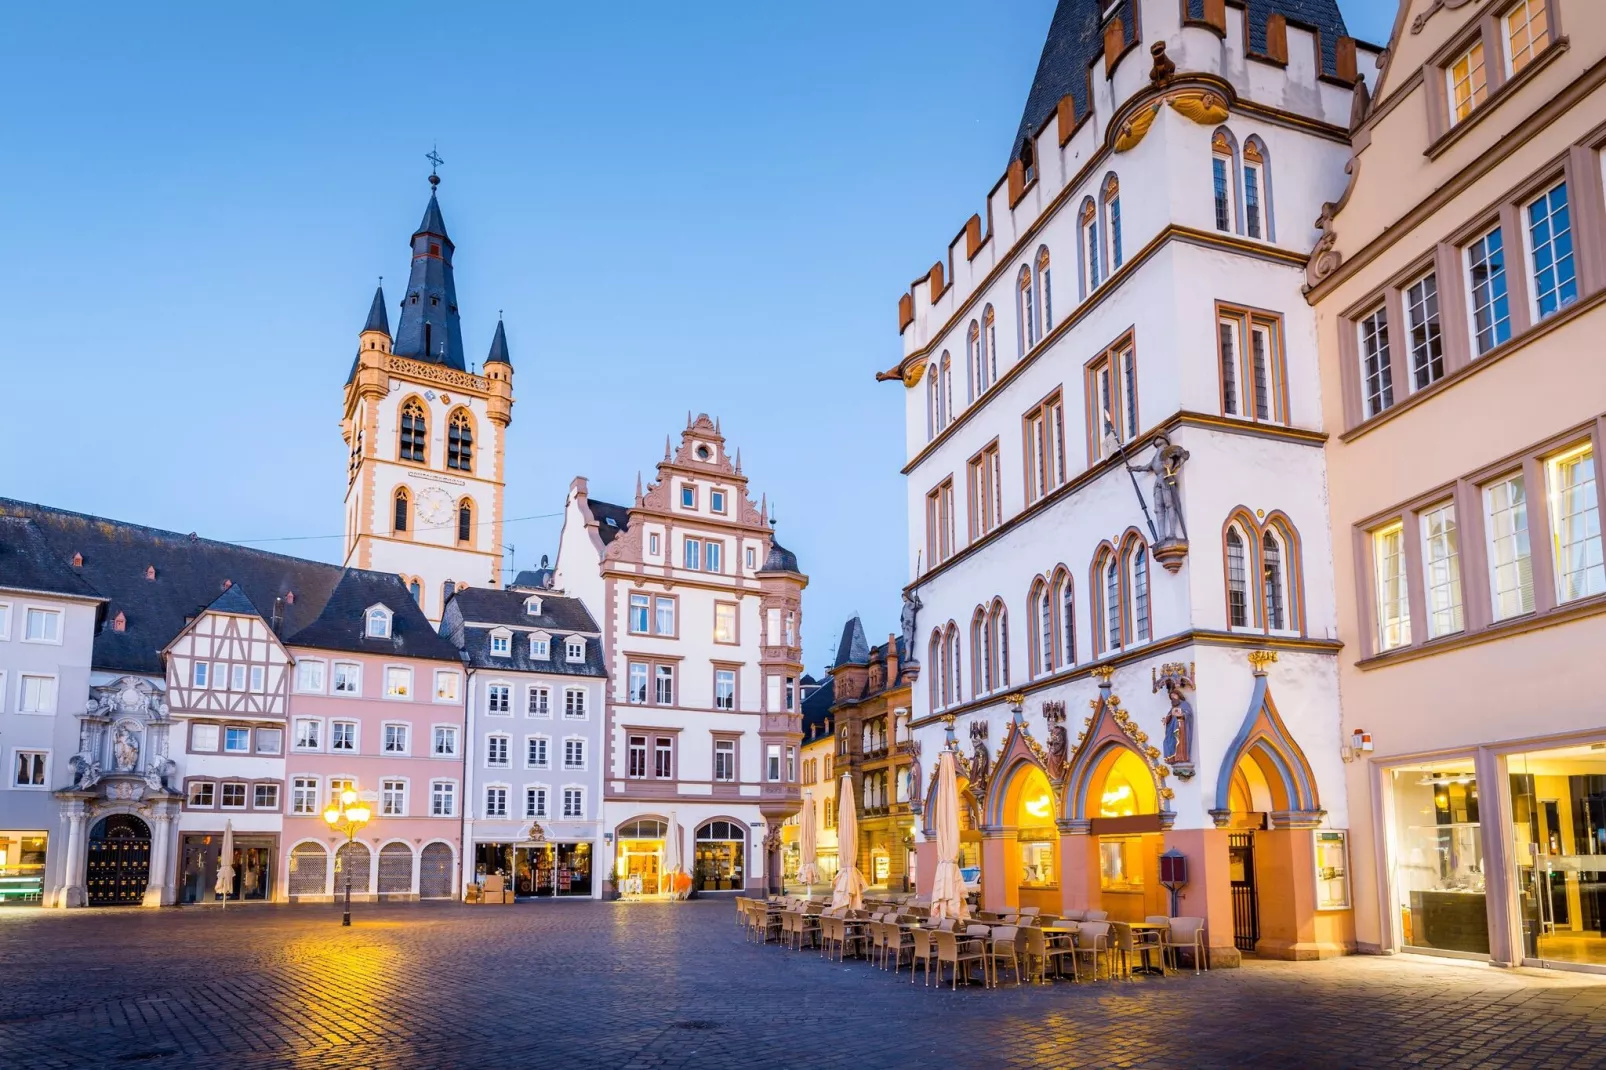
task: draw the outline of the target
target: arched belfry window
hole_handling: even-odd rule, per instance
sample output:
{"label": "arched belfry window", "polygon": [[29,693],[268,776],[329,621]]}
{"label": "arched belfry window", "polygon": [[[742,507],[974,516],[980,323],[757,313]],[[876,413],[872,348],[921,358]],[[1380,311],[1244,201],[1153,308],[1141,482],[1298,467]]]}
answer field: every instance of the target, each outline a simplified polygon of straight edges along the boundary
{"label": "arched belfry window", "polygon": [[466,410],[460,408],[453,411],[449,419],[447,468],[472,473],[473,432],[471,418]]}
{"label": "arched belfry window", "polygon": [[399,438],[399,460],[406,462],[427,463],[427,417],[422,403],[416,398],[410,398],[402,405]]}
{"label": "arched belfry window", "polygon": [[473,504],[470,499],[465,498],[459,503],[457,521],[457,542],[462,543],[471,543],[473,539],[474,522],[473,513]]}
{"label": "arched belfry window", "polygon": [[406,488],[398,488],[394,494],[393,533],[400,534],[408,531],[410,523],[410,497]]}

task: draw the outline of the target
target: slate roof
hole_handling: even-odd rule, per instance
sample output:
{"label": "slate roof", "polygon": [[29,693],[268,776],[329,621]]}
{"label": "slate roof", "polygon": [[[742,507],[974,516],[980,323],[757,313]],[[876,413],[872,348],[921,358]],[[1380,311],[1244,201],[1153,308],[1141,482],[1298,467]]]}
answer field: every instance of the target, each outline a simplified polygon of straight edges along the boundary
{"label": "slate roof", "polygon": [[239,585],[231,584],[205,608],[210,611],[256,616],[268,620],[268,615],[262,614],[252,602]]}
{"label": "slate roof", "polygon": [[831,709],[835,702],[834,681],[828,678],[803,701],[801,721],[804,742],[812,741],[830,730],[832,723]]}
{"label": "slate roof", "polygon": [[[107,598],[105,617],[126,616],[123,633],[103,626],[95,638],[91,665],[105,671],[150,674],[162,673],[160,652],[187,623],[217,599],[228,579],[260,610],[271,614],[278,599],[285,633],[312,623],[338,583],[342,570],[337,566],[153,528],[0,497],[0,516],[30,518],[63,563],[82,553],[83,566],[75,571],[90,587]],[[155,566],[155,579],[145,578],[149,566]]]}
{"label": "slate roof", "polygon": [[[378,656],[459,661],[457,648],[434,630],[399,575],[356,569],[345,569],[318,615],[301,629],[283,631],[285,644]],[[392,611],[391,635],[382,639],[366,635],[366,610],[379,602]]]}
{"label": "slate roof", "polygon": [[[458,592],[447,604],[440,629],[444,640],[463,653],[468,664],[476,669],[606,678],[607,674],[598,626],[583,603],[576,598],[542,593],[542,613],[531,617],[524,609],[528,591],[470,588]],[[492,655],[490,648],[491,632],[501,625],[514,629],[509,655]],[[564,651],[564,639],[579,633],[587,640],[585,662],[569,663]],[[538,629],[552,636],[547,660],[529,657],[529,635]]]}
{"label": "slate roof", "polygon": [[629,512],[627,508],[598,500],[594,498],[588,498],[588,505],[593,516],[599,523],[599,534],[605,546],[610,543],[620,533],[627,530],[629,522]]}
{"label": "slate roof", "polygon": [[508,587],[523,589],[529,591],[542,591],[550,588],[555,578],[555,569],[545,566],[537,569],[520,571]]}
{"label": "slate roof", "polygon": [[511,367],[508,345],[503,322],[499,319],[496,328],[490,350],[485,363],[502,363]]}
{"label": "slate roof", "polygon": [[[1104,50],[1100,16],[1105,0],[1059,0],[1051,23],[1010,154],[1010,162],[1017,158],[1027,137],[1041,128],[1062,97],[1069,93],[1074,98],[1078,116],[1088,110],[1088,68]],[[1264,55],[1266,18],[1280,12],[1289,22],[1319,31],[1323,56],[1323,72],[1336,75],[1336,40],[1347,32],[1336,0],[1236,0],[1248,4],[1250,51]],[[1124,0],[1120,14],[1130,43],[1135,25],[1128,6],[1131,0]],[[1203,0],[1188,0],[1189,17],[1202,18]]]}
{"label": "slate roof", "polygon": [[454,247],[448,236],[434,190],[419,228],[411,238],[412,258],[409,279],[401,305],[401,313],[393,345],[394,354],[465,371],[463,343],[452,262]]}
{"label": "slate roof", "polygon": [[834,665],[866,665],[870,659],[870,649],[859,617],[856,615],[845,624],[840,640]]}
{"label": "slate roof", "polygon": [[771,572],[781,571],[796,572],[801,572],[796,555],[782,546],[772,537],[770,549],[765,561],[762,571]]}
{"label": "slate roof", "polygon": [[0,587],[81,597],[100,598],[99,594],[48,541],[38,525],[28,517],[0,516]]}
{"label": "slate roof", "polygon": [[388,336],[390,332],[387,313],[382,287],[377,287],[363,331],[381,331]]}

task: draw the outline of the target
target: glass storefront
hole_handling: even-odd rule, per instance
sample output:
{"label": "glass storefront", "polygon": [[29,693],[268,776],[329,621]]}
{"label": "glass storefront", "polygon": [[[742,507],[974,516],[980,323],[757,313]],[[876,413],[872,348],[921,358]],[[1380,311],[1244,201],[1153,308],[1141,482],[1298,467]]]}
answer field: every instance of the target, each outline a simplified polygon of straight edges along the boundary
{"label": "glass storefront", "polygon": [[43,883],[48,837],[45,831],[0,831],[0,903],[39,904],[42,900]]}
{"label": "glass storefront", "polygon": [[1522,953],[1525,959],[1551,963],[1606,965],[1606,741],[1510,755],[1507,768],[1511,796],[1513,893],[1521,922]]}
{"label": "glass storefront", "polygon": [[700,827],[696,833],[694,859],[694,876],[699,890],[708,891],[740,890],[744,889],[746,830],[744,825],[716,819]]}
{"label": "glass storefront", "polygon": [[660,893],[660,877],[664,866],[667,823],[654,819],[639,819],[620,826],[617,832],[615,875],[621,894],[632,895],[655,895]]}
{"label": "glass storefront", "polygon": [[588,842],[575,843],[550,843],[517,848],[513,886],[517,896],[542,898],[572,896],[585,897],[592,894],[592,845]]}
{"label": "glass storefront", "polygon": [[[236,835],[232,844],[232,892],[227,896],[230,901],[272,901],[277,851],[272,838]],[[188,904],[218,902],[224,897],[216,891],[223,837],[221,833],[184,835],[181,846],[183,866],[180,876],[179,901]]]}
{"label": "glass storefront", "polygon": [[1390,858],[1401,944],[1406,947],[1488,955],[1490,950],[1478,784],[1471,756],[1465,758],[1390,769],[1394,810],[1394,824]]}

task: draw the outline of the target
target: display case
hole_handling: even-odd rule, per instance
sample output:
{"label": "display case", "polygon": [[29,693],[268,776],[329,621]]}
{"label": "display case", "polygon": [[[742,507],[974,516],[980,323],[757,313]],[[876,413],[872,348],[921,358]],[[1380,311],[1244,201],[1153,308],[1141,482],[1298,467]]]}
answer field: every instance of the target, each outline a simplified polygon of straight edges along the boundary
{"label": "display case", "polygon": [[1347,853],[1347,830],[1316,830],[1314,855],[1316,898],[1316,910],[1342,910],[1351,908],[1351,895]]}

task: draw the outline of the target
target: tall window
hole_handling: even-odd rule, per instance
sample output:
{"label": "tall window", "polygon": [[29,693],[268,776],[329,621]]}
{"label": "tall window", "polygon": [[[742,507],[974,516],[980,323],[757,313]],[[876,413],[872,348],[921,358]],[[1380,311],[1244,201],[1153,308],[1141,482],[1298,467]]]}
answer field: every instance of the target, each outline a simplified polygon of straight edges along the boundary
{"label": "tall window", "polygon": [[1444,373],[1441,331],[1436,274],[1430,272],[1406,288],[1404,299],[1410,350],[1413,390],[1419,390],[1437,381]]}
{"label": "tall window", "polygon": [[1287,618],[1286,576],[1281,543],[1271,531],[1266,531],[1262,537],[1261,571],[1262,575],[1262,594],[1267,630],[1282,631],[1288,627]]}
{"label": "tall window", "polygon": [[1358,326],[1361,373],[1361,389],[1365,415],[1369,419],[1393,405],[1392,374],[1390,359],[1386,307],[1381,306],[1363,319]]}
{"label": "tall window", "polygon": [[1029,598],[1032,627],[1033,649],[1033,673],[1038,675],[1052,673],[1055,668],[1055,649],[1056,631],[1053,599],[1047,583],[1040,578],[1033,585]]}
{"label": "tall window", "polygon": [[1542,319],[1575,302],[1579,296],[1569,212],[1567,186],[1564,181],[1528,204],[1526,208],[1530,259],[1532,265],[1535,321]]}
{"label": "tall window", "polygon": [[993,308],[990,304],[984,307],[982,318],[981,343],[982,347],[982,362],[986,384],[989,385],[997,380],[998,372],[998,363],[996,332],[996,317]]}
{"label": "tall window", "polygon": [[940,357],[939,415],[938,430],[943,430],[952,422],[954,414],[952,378],[952,364],[950,354],[945,350]]}
{"label": "tall window", "polygon": [[471,501],[465,498],[459,503],[457,517],[457,542],[462,543],[468,543],[472,541],[473,535],[473,507]]}
{"label": "tall window", "polygon": [[1233,416],[1239,415],[1241,410],[1237,367],[1240,348],[1240,322],[1237,317],[1223,316],[1218,323],[1218,345],[1221,371],[1222,409],[1224,415]]}
{"label": "tall window", "polygon": [[1101,284],[1101,250],[1097,210],[1093,201],[1090,197],[1084,203],[1080,220],[1086,278],[1086,289],[1089,294]]}
{"label": "tall window", "polygon": [[486,787],[485,806],[485,817],[490,818],[505,818],[507,814],[507,801],[508,789],[504,786],[491,785]]}
{"label": "tall window", "polygon": [[544,769],[549,767],[549,749],[550,741],[547,737],[539,736],[527,736],[526,741],[526,768],[537,769]]}
{"label": "tall window", "polygon": [[683,567],[689,570],[701,570],[701,540],[686,537],[683,546]]}
{"label": "tall window", "polygon": [[655,596],[654,602],[655,626],[656,634],[664,636],[673,636],[676,632],[676,598],[669,596]]}
{"label": "tall window", "polygon": [[647,700],[649,677],[649,666],[640,662],[631,662],[628,667],[628,702],[634,704],[644,704]]}
{"label": "tall window", "polygon": [[645,634],[649,631],[650,597],[645,594],[633,594],[629,595],[629,631],[634,634]]}
{"label": "tall window", "polygon": [[950,621],[944,633],[943,666],[948,684],[948,694],[954,703],[962,702],[962,676],[958,630],[955,624]]}
{"label": "tall window", "polygon": [[670,706],[674,705],[675,695],[674,667],[670,665],[657,665],[654,672],[655,694],[655,702],[659,705]]}
{"label": "tall window", "polygon": [[927,543],[928,567],[932,567],[952,557],[955,547],[953,485],[952,479],[948,479],[927,495]]}
{"label": "tall window", "polygon": [[319,810],[318,780],[313,777],[297,777],[292,782],[292,814],[316,814]]}
{"label": "tall window", "polygon": [[736,688],[736,671],[731,669],[717,669],[715,672],[714,701],[715,709],[728,710],[734,709],[734,699]]}
{"label": "tall window", "polygon": [[404,533],[409,529],[410,508],[410,500],[408,492],[405,488],[397,488],[394,498],[393,533]]}
{"label": "tall window", "polygon": [[1423,577],[1429,639],[1458,632],[1464,628],[1464,618],[1459,567],[1459,537],[1454,503],[1448,502],[1420,513]]}
{"label": "tall window", "polygon": [[982,358],[979,326],[976,321],[972,321],[967,334],[967,361],[968,399],[973,403],[986,389],[985,367]]}
{"label": "tall window", "polygon": [[1053,322],[1051,275],[1049,250],[1045,246],[1039,249],[1037,260],[1037,282],[1042,312],[1041,317],[1041,332],[1045,336],[1052,330]]}
{"label": "tall window", "polygon": [[720,643],[733,644],[737,642],[737,606],[732,603],[716,603],[714,609],[714,641]]}
{"label": "tall window", "polygon": [[1511,332],[1505,263],[1501,228],[1497,226],[1472,243],[1465,252],[1470,288],[1470,303],[1475,346],[1479,356],[1509,339]]}
{"label": "tall window", "polygon": [[1269,314],[1222,307],[1219,314],[1218,333],[1223,415],[1240,415],[1259,422],[1287,423],[1286,394],[1280,318]]}
{"label": "tall window", "polygon": [[406,812],[406,781],[397,779],[386,779],[381,781],[381,814],[387,816],[404,816]]}
{"label": "tall window", "polygon": [[467,472],[472,472],[473,433],[471,420],[466,410],[459,408],[450,415],[448,431],[448,449],[447,464],[448,468]]}
{"label": "tall window", "polygon": [[1093,430],[1090,443],[1091,458],[1096,461],[1114,454],[1122,444],[1134,441],[1138,434],[1137,390],[1134,347],[1128,339],[1089,364],[1087,369],[1088,427]]}
{"label": "tall window", "polygon": [[1379,631],[1378,640],[1379,650],[1385,651],[1410,644],[1411,638],[1403,528],[1401,524],[1396,523],[1372,533],[1374,579]]}
{"label": "tall window", "polygon": [[[991,645],[984,608],[978,606],[973,616],[971,626],[972,672],[972,687],[974,695],[980,695],[991,691],[993,687],[992,670],[990,651]],[[933,643],[937,644],[941,641],[934,634]]]}
{"label": "tall window", "polygon": [[1549,29],[1545,0],[1522,0],[1505,16],[1504,25],[1508,53],[1506,58],[1508,73],[1514,73],[1524,68],[1535,56],[1544,51],[1549,42]]}
{"label": "tall window", "polygon": [[543,818],[548,816],[547,788],[543,786],[527,786],[525,790],[525,804],[524,817],[529,818]]}
{"label": "tall window", "polygon": [[929,701],[932,709],[942,708],[944,704],[943,688],[948,679],[948,673],[943,670],[942,661],[945,651],[942,631],[933,629],[928,645],[928,662],[934,670],[929,677]]}
{"label": "tall window", "polygon": [[655,776],[659,778],[668,779],[673,777],[673,743],[671,739],[666,737],[657,737],[655,741],[654,772]]}
{"label": "tall window", "polygon": [[1212,138],[1212,177],[1214,201],[1214,220],[1217,231],[1230,233],[1234,230],[1233,191],[1232,173],[1233,169],[1233,153],[1231,145],[1224,133],[1218,130]]}
{"label": "tall window", "polygon": [[995,529],[1002,521],[1001,492],[1001,465],[998,444],[995,440],[969,461],[968,468],[968,486],[970,537],[973,541]]}
{"label": "tall window", "polygon": [[1103,191],[1103,198],[1109,271],[1113,273],[1122,266],[1123,256],[1119,185],[1117,177],[1113,173],[1107,176]]}
{"label": "tall window", "polygon": [[631,778],[645,778],[647,774],[647,737],[640,735],[630,735],[627,742],[627,776]]}
{"label": "tall window", "polygon": [[1104,611],[1106,630],[1106,651],[1120,650],[1122,643],[1122,588],[1119,562],[1114,553],[1109,553],[1101,572],[1104,592]]}
{"label": "tall window", "polygon": [[1562,603],[1606,592],[1606,568],[1602,559],[1602,543],[1592,448],[1586,445],[1545,461],[1558,603]]}
{"label": "tall window", "polygon": [[1490,581],[1494,618],[1498,621],[1530,612],[1534,609],[1534,603],[1525,482],[1521,473],[1486,486],[1484,490]]}
{"label": "tall window", "polygon": [[1487,96],[1487,84],[1483,45],[1480,39],[1463,53],[1455,58],[1446,70],[1447,87],[1451,108],[1452,122],[1458,122],[1466,118]]}
{"label": "tall window", "polygon": [[933,362],[927,366],[925,378],[927,383],[927,431],[928,441],[934,438],[940,429],[940,390],[937,364]]}
{"label": "tall window", "polygon": [[431,782],[431,815],[447,817],[455,816],[456,783],[451,781],[436,780]]}
{"label": "tall window", "polygon": [[1245,143],[1242,154],[1243,162],[1242,166],[1245,231],[1248,237],[1259,239],[1268,236],[1263,206],[1264,198],[1264,161],[1258,142],[1252,139]]}
{"label": "tall window", "polygon": [[1128,551],[1131,591],[1131,634],[1135,642],[1146,642],[1150,637],[1148,580],[1149,576],[1147,548],[1142,542],[1136,542]]}
{"label": "tall window", "polygon": [[1031,267],[1023,265],[1017,278],[1017,305],[1019,328],[1019,344],[1022,355],[1029,350],[1037,343],[1034,288]]}
{"label": "tall window", "polygon": [[1008,621],[1007,612],[1001,600],[995,599],[988,615],[988,627],[992,665],[992,681],[995,688],[1007,688],[1010,681],[1009,668]]}
{"label": "tall window", "polygon": [[426,463],[427,459],[427,419],[422,403],[416,398],[409,398],[402,406],[399,439],[399,460],[406,462]]}
{"label": "tall window", "polygon": [[1062,569],[1055,576],[1053,591],[1058,608],[1061,643],[1059,663],[1063,666],[1076,663],[1075,616],[1074,594],[1072,580],[1068,572]]}
{"label": "tall window", "polygon": [[1057,391],[1025,416],[1025,427],[1027,451],[1027,503],[1036,501],[1065,482],[1066,476],[1063,405],[1061,395]]}
{"label": "tall window", "polygon": [[1228,529],[1226,537],[1228,617],[1229,627],[1242,628],[1249,626],[1249,613],[1247,597],[1247,563],[1245,540],[1236,526]]}

